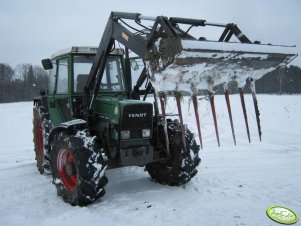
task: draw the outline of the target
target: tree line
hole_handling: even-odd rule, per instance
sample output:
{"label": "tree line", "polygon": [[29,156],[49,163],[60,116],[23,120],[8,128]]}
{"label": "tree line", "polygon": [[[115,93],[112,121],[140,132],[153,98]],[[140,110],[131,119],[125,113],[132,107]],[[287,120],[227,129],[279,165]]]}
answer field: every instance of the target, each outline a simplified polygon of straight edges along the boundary
{"label": "tree line", "polygon": [[292,66],[287,67],[279,68],[269,73],[268,73],[260,79],[256,81],[255,86],[256,84],[256,90],[258,93],[279,94],[279,95],[284,94],[292,94],[301,93],[301,68],[296,66],[290,65]]}
{"label": "tree line", "polygon": [[39,66],[35,66],[30,64],[21,64],[17,65],[14,69],[8,64],[0,63],[0,103],[16,102],[23,101],[31,101],[34,97],[39,95],[41,89],[47,90],[47,73],[44,69]]}
{"label": "tree line", "polygon": [[[264,75],[262,78],[255,81],[256,93],[267,94],[279,94],[277,95],[286,94],[301,94],[301,68],[297,66],[289,65],[291,66],[278,68]],[[236,82],[230,82],[228,85],[229,92],[233,94],[234,93],[238,93],[238,87]],[[222,84],[214,87],[215,94],[222,94],[224,89]],[[250,88],[246,85],[244,88],[244,93],[250,93]]]}
{"label": "tree line", "polygon": [[[0,103],[27,101],[31,101],[35,96],[39,96],[40,90],[47,90],[47,72],[39,66],[28,64],[23,64],[17,65],[14,69],[8,64],[0,63]],[[255,82],[257,93],[278,94],[294,94],[301,93],[301,67],[290,65],[292,66],[280,68],[268,73],[260,79]],[[229,93],[237,93],[237,83],[231,81],[228,85]],[[214,88],[217,94],[223,94],[223,85],[219,85]],[[245,93],[249,92],[248,88],[245,86]]]}

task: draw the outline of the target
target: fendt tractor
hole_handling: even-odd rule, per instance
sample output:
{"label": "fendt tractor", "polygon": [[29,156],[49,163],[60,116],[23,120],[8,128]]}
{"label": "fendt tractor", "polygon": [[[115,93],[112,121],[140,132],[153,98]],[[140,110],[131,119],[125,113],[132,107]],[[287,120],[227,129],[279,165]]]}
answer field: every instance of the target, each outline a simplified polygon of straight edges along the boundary
{"label": "fendt tractor", "polygon": [[[197,167],[200,162],[199,149],[203,148],[198,104],[199,96],[206,96],[211,106],[217,140],[219,146],[219,136],[215,110],[213,85],[223,84],[234,142],[236,144],[227,82],[237,82],[249,140],[250,138],[243,89],[247,85],[251,90],[255,108],[258,131],[261,140],[261,131],[258,107],[254,84],[255,80],[278,67],[288,64],[297,56],[294,46],[279,46],[250,41],[235,24],[210,23],[204,20],[161,16],[151,17],[135,13],[112,12],[110,16],[98,47],[73,47],[58,52],[49,59],[42,60],[43,68],[48,70],[48,90],[41,90],[40,97],[34,99],[33,120],[34,145],[38,171],[51,174],[59,196],[72,205],[88,205],[106,194],[104,188],[108,181],[105,172],[110,169],[129,166],[145,167],[153,181],[172,186],[182,185],[190,181],[197,173]],[[193,104],[198,134],[194,136],[184,123],[181,104],[184,96],[189,96]],[[222,30],[218,40],[211,40],[202,33],[205,27],[214,27]],[[178,112],[172,115],[166,112],[166,103],[169,97],[175,98]]]}

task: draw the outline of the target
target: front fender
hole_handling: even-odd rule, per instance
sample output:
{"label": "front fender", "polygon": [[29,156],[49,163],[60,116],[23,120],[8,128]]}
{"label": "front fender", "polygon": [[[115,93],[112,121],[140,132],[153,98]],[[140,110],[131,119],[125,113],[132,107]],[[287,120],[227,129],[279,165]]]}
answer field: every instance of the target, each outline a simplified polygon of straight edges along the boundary
{"label": "front fender", "polygon": [[88,128],[88,124],[87,121],[80,119],[75,119],[73,120],[64,122],[59,124],[59,125],[52,129],[49,135],[49,139],[48,137],[49,143],[48,141],[49,149],[47,150],[51,150],[51,144],[53,141],[55,134],[56,134],[63,131],[70,131],[70,132],[75,130],[76,129],[82,130]]}

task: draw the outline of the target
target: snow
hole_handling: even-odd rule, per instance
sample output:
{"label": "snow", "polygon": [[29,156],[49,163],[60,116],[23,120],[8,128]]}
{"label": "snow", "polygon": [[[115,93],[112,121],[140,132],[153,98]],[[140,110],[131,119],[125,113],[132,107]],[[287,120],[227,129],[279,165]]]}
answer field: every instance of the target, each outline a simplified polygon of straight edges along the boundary
{"label": "snow", "polygon": [[174,90],[185,93],[194,94],[204,90],[213,93],[213,86],[233,81],[237,82],[239,87],[243,87],[247,78],[260,79],[262,76],[280,66],[283,66],[291,62],[297,55],[295,47],[240,43],[219,42],[209,41],[187,40],[181,40],[182,51],[176,54],[171,64],[165,66],[166,58],[160,57],[158,68],[153,68],[151,63],[149,67],[152,76],[150,81],[157,92],[163,92],[167,93]]}
{"label": "snow", "polygon": [[[215,96],[217,116],[220,134],[221,149],[217,145],[209,102],[204,99],[200,100],[199,107],[204,149],[200,151],[201,163],[198,167],[199,172],[188,184],[178,187],[172,187],[161,185],[151,181],[147,173],[141,167],[128,167],[106,171],[109,181],[106,187],[106,195],[101,199],[93,204],[86,207],[72,207],[56,195],[56,190],[50,175],[40,175],[35,165],[32,138],[32,102],[5,104],[0,104],[0,201],[0,225],[30,225],[34,226],[71,225],[217,225],[279,225],[268,218],[265,212],[270,205],[278,205],[290,208],[301,214],[301,138],[301,95],[289,96],[258,95],[263,134],[263,141],[259,142],[257,131],[255,115],[251,95],[245,95],[252,143],[248,143],[247,135],[245,130],[242,112],[238,95],[231,95],[231,102],[237,143],[234,147],[224,96]],[[192,103],[184,97],[183,109],[185,122],[192,131],[197,134]],[[168,98],[167,112],[176,113],[176,107],[174,98]]]}
{"label": "snow", "polygon": [[203,41],[201,42],[197,40],[182,40],[181,42],[183,49],[195,49],[212,50],[225,51],[223,52],[232,51],[240,52],[257,53],[263,52],[266,53],[270,53],[289,54],[296,55],[297,53],[295,46],[282,46],[278,45],[258,44],[238,43],[210,41]]}
{"label": "snow", "polygon": [[[239,63],[231,64],[216,64],[200,63],[186,66],[180,66],[172,64],[168,66],[163,71],[159,73],[155,73],[153,77],[152,76],[150,80],[153,86],[157,92],[162,92],[167,93],[175,90],[181,92],[193,94],[198,93],[201,91],[209,91],[210,93],[214,93],[213,86],[234,81],[238,82],[238,87],[242,88],[245,84],[247,78],[253,78],[254,81],[261,78],[265,74],[274,70],[274,67],[263,68],[259,69],[247,68],[240,68]],[[233,57],[236,54],[232,54]]]}

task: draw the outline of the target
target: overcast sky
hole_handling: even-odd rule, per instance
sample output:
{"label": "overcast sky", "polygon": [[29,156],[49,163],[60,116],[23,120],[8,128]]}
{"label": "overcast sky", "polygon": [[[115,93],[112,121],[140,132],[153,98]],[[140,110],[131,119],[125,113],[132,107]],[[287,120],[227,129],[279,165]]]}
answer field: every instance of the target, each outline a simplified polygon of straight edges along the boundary
{"label": "overcast sky", "polygon": [[98,46],[104,28],[111,11],[139,12],[144,15],[153,16],[161,15],[204,19],[211,22],[225,23],[232,22],[237,24],[240,28],[252,41],[259,40],[263,43],[297,45],[299,57],[292,63],[301,67],[301,28],[299,24],[301,20],[301,0],[208,0],[141,0],[53,0],[49,1],[43,0],[0,0],[0,63],[8,63],[13,67],[21,63],[29,63],[40,66],[40,59],[48,57],[55,52],[61,49],[76,45]]}

